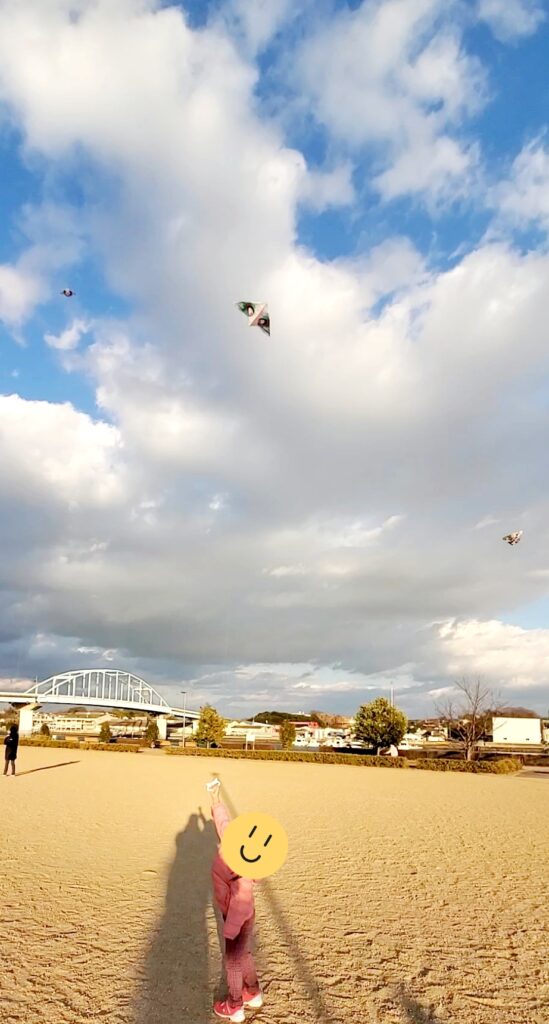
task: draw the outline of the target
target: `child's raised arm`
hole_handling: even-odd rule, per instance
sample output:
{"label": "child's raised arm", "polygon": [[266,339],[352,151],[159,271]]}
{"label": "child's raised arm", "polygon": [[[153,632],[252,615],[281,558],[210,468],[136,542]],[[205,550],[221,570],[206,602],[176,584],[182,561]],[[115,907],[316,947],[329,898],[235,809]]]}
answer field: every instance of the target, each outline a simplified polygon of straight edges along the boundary
{"label": "child's raised arm", "polygon": [[225,830],[231,819],[228,810],[221,801],[220,796],[220,781],[216,778],[206,785],[211,799],[211,808],[212,816],[220,841]]}

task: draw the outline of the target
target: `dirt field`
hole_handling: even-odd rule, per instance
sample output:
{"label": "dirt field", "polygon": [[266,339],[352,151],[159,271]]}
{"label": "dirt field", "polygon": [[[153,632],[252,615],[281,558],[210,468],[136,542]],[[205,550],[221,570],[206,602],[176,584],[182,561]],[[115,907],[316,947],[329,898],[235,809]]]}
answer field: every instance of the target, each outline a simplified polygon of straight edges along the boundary
{"label": "dirt field", "polygon": [[279,818],[289,834],[290,850],[285,868],[257,888],[258,966],[267,998],[257,1024],[324,1022],[328,1024],[541,1024],[549,1019],[549,784],[541,778],[489,777],[354,767],[176,758],[156,751],[135,755],[20,748],[19,778],[1,778],[0,999],[2,1021],[13,1024],[74,1024],[104,1020],[112,1024],[199,1024],[212,1020],[211,1001],[219,983],[221,961],[208,872],[216,846],[203,784],[218,770],[233,811],[264,810]]}

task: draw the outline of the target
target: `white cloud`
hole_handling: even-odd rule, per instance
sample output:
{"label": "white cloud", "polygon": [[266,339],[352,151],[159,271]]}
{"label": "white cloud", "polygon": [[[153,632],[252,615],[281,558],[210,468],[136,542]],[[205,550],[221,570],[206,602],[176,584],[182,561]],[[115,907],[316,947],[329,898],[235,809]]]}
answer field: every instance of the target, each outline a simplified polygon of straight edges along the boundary
{"label": "white cloud", "polygon": [[304,565],[296,564],[298,565],[283,565],[276,567],[271,570],[263,570],[270,575],[277,578],[307,575],[309,571]]}
{"label": "white cloud", "polygon": [[75,649],[75,653],[90,655],[97,655],[102,660],[112,662],[118,653],[116,650],[103,650],[98,647],[93,647],[79,646]]}
{"label": "white cloud", "polygon": [[77,348],[82,337],[90,331],[91,323],[81,319],[75,318],[70,326],[63,331],[57,336],[46,332],[44,339],[48,346],[61,351],[71,351]]}
{"label": "white cloud", "polygon": [[475,169],[477,153],[451,134],[465,118],[481,106],[485,97],[484,74],[478,61],[465,53],[460,44],[457,20],[451,27],[439,26],[440,17],[450,16],[456,6],[435,0],[381,0],[350,10],[343,9],[305,41],[295,63],[302,102],[308,100],[315,118],[330,129],[331,136],[357,152],[373,145],[385,167],[376,180],[377,187],[386,200],[408,193],[424,193],[432,199],[463,193],[468,179]]}
{"label": "white cloud", "polygon": [[[19,218],[20,231],[31,243],[14,264],[0,264],[0,320],[9,328],[17,332],[30,317],[38,305],[48,299],[51,293],[51,278],[62,268],[76,261],[81,251],[81,244],[74,224],[69,214],[53,204],[45,203],[41,208],[25,207]],[[0,78],[0,100],[2,95],[1,76]]]}
{"label": "white cloud", "polygon": [[396,236],[387,238],[355,260],[346,259],[340,262],[344,274],[352,269],[360,283],[361,303],[363,311],[371,310],[379,299],[390,296],[394,297],[430,280],[424,259],[408,238]]}
{"label": "white cloud", "polygon": [[105,423],[95,422],[88,416],[75,410],[70,404],[56,405],[45,402],[27,401],[15,395],[0,397],[0,468],[4,500],[17,499],[37,508],[44,499],[53,508],[60,502],[67,504],[99,507],[119,502],[124,496],[123,470],[120,461],[121,441],[119,430]]}
{"label": "white cloud", "polygon": [[[35,680],[30,678],[17,678],[2,676],[4,677],[0,677],[0,690],[10,692],[26,692],[30,687],[34,685]],[[2,710],[6,710],[7,705],[2,705]]]}
{"label": "white cloud", "polygon": [[254,0],[253,4],[245,0],[229,0],[221,9],[220,14],[222,21],[244,38],[248,52],[254,54],[264,49],[272,40],[276,34],[289,19],[297,14],[295,6],[291,0]]}
{"label": "white cloud", "polygon": [[549,151],[540,140],[535,140],[523,148],[514,161],[509,179],[501,183],[494,188],[492,195],[493,204],[502,219],[524,229],[527,224],[549,232]]}
{"label": "white cloud", "polygon": [[19,328],[33,311],[37,304],[45,295],[42,282],[31,272],[26,272],[20,267],[5,264],[0,266],[0,321],[10,328]]}
{"label": "white cloud", "polygon": [[301,201],[319,213],[329,207],[339,207],[351,204],[356,199],[352,178],[352,166],[348,161],[329,172],[310,171],[304,180],[301,192]]}
{"label": "white cloud", "polygon": [[431,201],[435,203],[450,197],[465,196],[470,186],[471,176],[478,161],[476,147],[465,148],[447,135],[435,138],[427,134],[424,140],[418,135],[410,146],[397,157],[391,167],[378,176],[377,183],[384,198],[390,200],[404,194],[425,193],[431,197]]}
{"label": "white cloud", "polygon": [[501,520],[490,515],[487,515],[477,522],[474,527],[475,530],[482,529],[493,525],[497,525]]}
{"label": "white cloud", "polygon": [[448,671],[458,677],[465,675],[481,676],[493,686],[504,686],[516,690],[547,687],[547,660],[549,653],[549,629],[525,629],[495,620],[482,621],[476,620],[448,621],[439,627],[438,634],[441,656],[445,659]]}
{"label": "white cloud", "polygon": [[226,494],[215,494],[210,501],[208,506],[211,510],[215,512],[222,511],[227,507],[228,497]]}
{"label": "white cloud", "polygon": [[[426,271],[422,258],[405,238],[387,240],[364,258],[323,262],[295,243],[297,211],[308,186],[303,154],[285,146],[281,128],[261,117],[254,95],[258,75],[217,26],[193,34],[176,8],[153,9],[153,4],[80,0],[80,19],[70,21],[68,1],[0,3],[0,92],[47,179],[80,169],[86,192],[76,227],[61,209],[34,211],[29,243],[40,249],[40,274],[49,250],[70,263],[79,257],[84,238],[108,285],[131,309],[125,321],[94,320],[94,344],[65,354],[94,387],[103,422],[64,405],[5,397],[0,400],[0,514],[4,544],[0,593],[1,651],[16,659],[16,645],[40,631],[56,639],[56,647],[30,646],[37,672],[58,670],[78,646],[111,653],[149,678],[178,679],[184,667],[216,702],[237,689],[243,701],[296,702],[294,666],[315,663],[311,684],[354,707],[363,689],[386,691],[392,679],[415,697],[445,684],[456,668],[498,672],[509,687],[534,676],[531,630],[514,633],[509,662],[500,654],[506,627],[482,629],[498,609],[515,609],[545,593],[546,579],[530,573],[549,559],[545,479],[547,420],[541,387],[547,372],[546,316],[549,258],[540,251],[521,255],[506,244],[481,245],[446,272]],[[349,85],[353,117],[339,104],[347,144],[387,143],[392,167],[419,141],[436,149],[473,105],[468,61],[447,33],[430,47],[437,4],[378,5],[348,16],[362,43],[337,19],[334,62],[350,61],[329,87]],[[470,529],[489,509],[511,523],[526,514],[536,543],[511,552],[496,532]],[[233,305],[249,293],[271,303],[272,338],[248,327]],[[468,633],[426,631],[425,622],[469,619],[481,624]],[[222,670],[228,665],[270,666],[244,676]],[[365,74],[369,109],[361,111]]]}
{"label": "white cloud", "polygon": [[496,37],[504,43],[516,38],[528,36],[536,32],[539,26],[546,17],[541,3],[536,0],[478,0],[478,17],[487,23]]}

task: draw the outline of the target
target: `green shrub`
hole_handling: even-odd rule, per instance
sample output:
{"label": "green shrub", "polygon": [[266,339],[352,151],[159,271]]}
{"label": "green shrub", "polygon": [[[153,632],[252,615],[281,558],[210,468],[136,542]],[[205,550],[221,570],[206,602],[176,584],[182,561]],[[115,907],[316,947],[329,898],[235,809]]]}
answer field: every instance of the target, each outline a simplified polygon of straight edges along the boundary
{"label": "green shrub", "polygon": [[99,743],[108,743],[112,737],[112,733],[108,721],[101,724],[99,735]]}
{"label": "green shrub", "polygon": [[40,734],[46,737],[50,737],[51,734],[50,729],[47,723],[43,723],[41,726],[40,730]]}

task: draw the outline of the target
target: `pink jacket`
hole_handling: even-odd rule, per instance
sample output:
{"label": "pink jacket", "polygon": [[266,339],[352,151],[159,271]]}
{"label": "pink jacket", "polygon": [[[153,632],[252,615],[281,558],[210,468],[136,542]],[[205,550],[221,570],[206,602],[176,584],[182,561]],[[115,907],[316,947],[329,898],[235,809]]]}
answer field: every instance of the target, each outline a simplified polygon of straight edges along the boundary
{"label": "pink jacket", "polygon": [[[253,880],[242,877],[234,873],[230,867],[225,863],[218,852],[212,867],[212,878],[215,901],[224,919],[223,934],[225,938],[234,939],[239,933],[244,923],[254,915],[254,909]],[[222,803],[213,806],[212,815],[220,840],[230,820],[230,815]]]}

